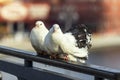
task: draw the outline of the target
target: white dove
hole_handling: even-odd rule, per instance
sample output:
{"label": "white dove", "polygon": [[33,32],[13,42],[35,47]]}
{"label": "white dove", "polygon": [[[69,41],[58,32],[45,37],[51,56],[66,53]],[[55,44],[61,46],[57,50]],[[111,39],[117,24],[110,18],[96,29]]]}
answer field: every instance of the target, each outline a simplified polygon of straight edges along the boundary
{"label": "white dove", "polygon": [[47,29],[42,21],[38,21],[35,23],[35,27],[31,30],[30,36],[30,40],[33,47],[36,51],[38,54],[38,55],[43,54],[44,54],[45,50],[44,42],[45,38],[46,34],[47,36],[48,30],[49,29]]}
{"label": "white dove", "polygon": [[[60,28],[58,24],[54,24],[52,28],[50,30],[48,34],[49,34],[49,41],[52,42],[47,44],[49,44],[48,49],[48,50],[52,50],[50,51],[59,55],[62,54],[60,53],[66,54],[68,55],[67,59],[68,57],[68,60],[73,61],[78,61],[78,59],[84,57],[88,56],[88,54],[86,53],[88,53],[86,49],[76,47],[76,41],[72,35],[68,33],[64,34],[63,33]],[[71,39],[73,40],[70,40]]]}
{"label": "white dove", "polygon": [[[54,58],[58,57],[56,56],[64,52],[61,51],[63,50],[61,50],[59,45],[57,41],[52,38],[56,35],[52,34],[56,31],[57,27],[56,28],[54,24],[53,27],[51,27],[47,35],[46,34],[44,45],[46,46],[46,50],[49,55],[52,55],[49,57]],[[60,36],[59,36],[59,37],[63,38]]]}

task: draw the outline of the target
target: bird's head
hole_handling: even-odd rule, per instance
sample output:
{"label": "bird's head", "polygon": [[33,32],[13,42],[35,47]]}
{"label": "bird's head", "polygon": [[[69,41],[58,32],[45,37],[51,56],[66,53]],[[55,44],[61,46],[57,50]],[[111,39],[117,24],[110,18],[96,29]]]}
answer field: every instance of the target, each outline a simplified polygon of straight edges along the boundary
{"label": "bird's head", "polygon": [[54,24],[53,27],[53,32],[61,32],[60,26],[58,24]]}
{"label": "bird's head", "polygon": [[37,21],[35,24],[37,28],[38,27],[43,26],[45,24],[41,21]]}

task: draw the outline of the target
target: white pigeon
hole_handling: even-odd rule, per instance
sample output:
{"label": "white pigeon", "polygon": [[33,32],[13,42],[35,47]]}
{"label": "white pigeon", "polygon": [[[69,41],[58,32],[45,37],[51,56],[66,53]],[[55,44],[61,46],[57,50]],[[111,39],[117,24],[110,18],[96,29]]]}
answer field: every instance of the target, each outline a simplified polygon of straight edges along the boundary
{"label": "white pigeon", "polygon": [[[53,38],[55,35],[53,33],[56,31],[57,27],[56,28],[54,24],[53,27],[51,27],[47,35],[46,34],[44,45],[47,47],[45,47],[48,54],[51,55],[52,58],[54,58],[58,55],[62,53],[62,50],[61,50],[59,45],[56,39],[55,41]],[[58,35],[60,36],[56,36],[60,38],[61,37],[61,38],[63,37],[59,35],[61,34]]]}
{"label": "white pigeon", "polygon": [[48,32],[48,29],[47,29],[42,21],[36,21],[35,26],[31,31],[30,36],[30,40],[33,47],[36,51],[38,54],[39,55],[40,54],[44,54],[45,50],[44,41],[46,36]]}
{"label": "white pigeon", "polygon": [[[52,28],[50,30],[48,34],[49,36],[48,40],[49,38],[48,43],[50,40],[50,43],[46,44],[49,46],[47,47],[48,49],[49,50],[54,53],[58,54],[58,55],[62,53],[65,54],[70,55],[68,57],[69,59],[67,60],[74,61],[78,61],[78,59],[84,57],[88,56],[87,52],[88,54],[88,51],[86,49],[82,48],[80,48],[76,47],[76,41],[72,35],[68,33],[64,34],[63,33],[60,28],[58,24],[54,24]],[[70,40],[71,39],[73,40]]]}

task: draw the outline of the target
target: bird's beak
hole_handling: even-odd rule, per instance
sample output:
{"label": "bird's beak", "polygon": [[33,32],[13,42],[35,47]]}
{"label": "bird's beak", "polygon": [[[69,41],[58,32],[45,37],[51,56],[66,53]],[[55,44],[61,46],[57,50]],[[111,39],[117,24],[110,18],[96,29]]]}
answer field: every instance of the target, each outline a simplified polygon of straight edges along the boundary
{"label": "bird's beak", "polygon": [[37,25],[36,27],[38,28],[40,26]]}
{"label": "bird's beak", "polygon": [[55,31],[55,29],[53,29],[53,34]]}

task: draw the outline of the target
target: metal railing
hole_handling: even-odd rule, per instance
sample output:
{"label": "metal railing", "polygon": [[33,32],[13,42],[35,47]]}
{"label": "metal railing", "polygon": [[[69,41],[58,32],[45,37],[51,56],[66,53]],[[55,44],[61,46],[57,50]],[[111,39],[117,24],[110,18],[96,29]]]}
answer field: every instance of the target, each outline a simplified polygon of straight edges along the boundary
{"label": "metal railing", "polygon": [[33,54],[35,54],[35,53],[27,51],[11,48],[10,47],[0,46],[0,54],[2,54],[18,57],[24,59],[24,65],[21,65],[10,62],[5,61],[1,60],[0,61],[0,71],[3,71],[14,75],[18,77],[19,80],[74,80],[69,77],[70,76],[65,76],[59,73],[51,72],[53,71],[44,70],[33,67],[33,61],[36,62],[37,62],[50,65],[53,66],[65,69],[77,72],[86,74],[91,75],[95,77],[94,80],[102,80],[106,79],[113,80],[120,80],[120,71],[118,70],[105,67],[101,66],[94,65],[88,64],[78,64],[80,65],[65,62],[53,60],[45,58],[39,57]]}

